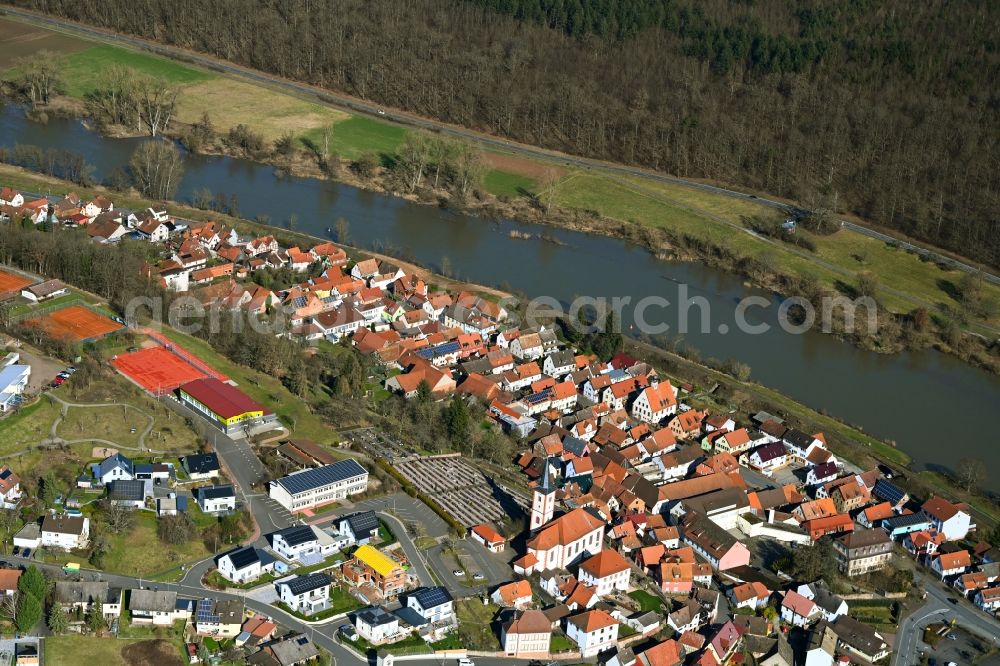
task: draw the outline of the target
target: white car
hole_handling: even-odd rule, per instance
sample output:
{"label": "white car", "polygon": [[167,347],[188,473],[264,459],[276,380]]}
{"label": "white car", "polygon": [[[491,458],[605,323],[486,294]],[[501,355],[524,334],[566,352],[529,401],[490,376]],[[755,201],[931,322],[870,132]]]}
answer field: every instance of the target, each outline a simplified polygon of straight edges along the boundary
{"label": "white car", "polygon": [[476,666],[473,660],[466,657],[458,658],[458,666]]}
{"label": "white car", "polygon": [[465,573],[463,570],[462,570],[457,569],[452,571],[453,575],[457,577],[464,577]]}

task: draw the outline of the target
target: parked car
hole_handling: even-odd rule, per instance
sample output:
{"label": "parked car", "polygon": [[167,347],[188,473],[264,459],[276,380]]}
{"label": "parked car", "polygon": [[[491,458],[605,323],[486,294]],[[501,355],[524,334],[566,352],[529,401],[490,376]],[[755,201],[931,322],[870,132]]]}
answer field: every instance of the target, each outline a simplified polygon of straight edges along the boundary
{"label": "parked car", "polygon": [[339,633],[349,640],[353,641],[358,639],[358,635],[356,630],[354,626],[348,623],[339,626],[338,629]]}
{"label": "parked car", "polygon": [[483,580],[485,580],[485,576],[481,572],[477,572],[473,574],[473,579],[478,581]]}
{"label": "parked car", "polygon": [[18,556],[20,552],[21,548],[18,546],[14,546],[12,553],[14,556]]}
{"label": "parked car", "polygon": [[22,557],[26,558],[26,559],[30,558],[32,551],[30,548],[25,548],[22,552]]}
{"label": "parked car", "polygon": [[457,577],[464,577],[465,573],[464,571],[459,569],[456,569],[452,571],[453,575]]}

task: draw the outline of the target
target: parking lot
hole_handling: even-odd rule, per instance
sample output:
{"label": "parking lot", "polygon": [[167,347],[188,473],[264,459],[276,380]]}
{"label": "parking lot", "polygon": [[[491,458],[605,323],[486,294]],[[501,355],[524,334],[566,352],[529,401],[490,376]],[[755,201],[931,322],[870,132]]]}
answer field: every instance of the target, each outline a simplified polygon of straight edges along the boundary
{"label": "parking lot", "polygon": [[985,659],[981,659],[990,651],[990,646],[978,637],[968,632],[960,627],[956,627],[933,648],[927,650],[928,663],[943,666],[951,662],[958,664],[975,664],[991,666],[1000,666],[1000,654],[994,654]]}

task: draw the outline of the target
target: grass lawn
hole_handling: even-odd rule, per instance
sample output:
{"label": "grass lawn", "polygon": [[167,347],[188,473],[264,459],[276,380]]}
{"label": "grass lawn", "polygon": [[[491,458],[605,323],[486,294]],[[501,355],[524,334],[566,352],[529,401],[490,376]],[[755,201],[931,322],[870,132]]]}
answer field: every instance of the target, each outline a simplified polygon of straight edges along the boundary
{"label": "grass lawn", "polygon": [[23,408],[17,413],[0,420],[0,455],[12,453],[37,444],[49,435],[51,427],[59,414],[59,407],[52,401],[47,398],[43,397],[36,402]]}
{"label": "grass lawn", "polygon": [[69,634],[67,635],[46,637],[44,643],[44,655],[47,663],[56,664],[101,664],[101,666],[126,666],[126,662],[121,654],[122,648],[138,639],[129,641]]}
{"label": "grass lawn", "polygon": [[[293,610],[285,604],[280,602],[276,605],[296,617],[313,621],[321,620],[362,608],[364,605],[348,592],[346,588],[338,585],[331,586],[330,593],[330,599],[331,607],[313,615],[305,615]],[[297,569],[296,573],[300,573]]]}
{"label": "grass lawn", "polygon": [[456,600],[455,604],[459,625],[459,635],[462,640],[462,644],[469,649],[493,651],[500,649],[499,641],[492,627],[492,620],[500,608],[494,604],[483,605],[478,598]]}
{"label": "grass lawn", "polygon": [[183,88],[178,98],[177,120],[184,123],[192,123],[201,119],[202,115],[207,112],[217,130],[222,133],[239,124],[247,124],[269,141],[273,141],[288,131],[297,136],[312,131],[321,137],[323,129],[332,124],[349,118],[347,113],[293,96],[240,80],[221,77],[208,81],[198,82]]}
{"label": "grass lawn", "polygon": [[224,373],[237,382],[240,389],[259,402],[272,409],[297,437],[311,439],[318,442],[327,443],[338,441],[339,437],[334,430],[325,425],[320,418],[312,413],[305,402],[292,394],[282,385],[279,379],[237,364],[233,363],[217,352],[206,342],[163,326],[162,334],[180,344],[210,366]]}
{"label": "grass lawn", "polygon": [[14,305],[10,310],[10,316],[15,317],[19,317],[30,318],[33,311],[43,309],[43,308],[50,312],[49,308],[56,309],[56,306],[66,306],[82,300],[81,295],[75,292],[71,291],[66,294],[45,302],[41,305],[26,301]]}
{"label": "grass lawn", "polygon": [[573,643],[564,633],[553,633],[551,637],[549,649],[550,653],[555,653],[568,651],[578,649],[575,643]]}
{"label": "grass lawn", "polygon": [[389,653],[398,655],[417,654],[427,653],[431,652],[430,646],[419,636],[414,633],[402,640],[394,643],[382,646]]}
{"label": "grass lawn", "polygon": [[[384,157],[393,155],[399,146],[405,139],[407,131],[402,127],[365,117],[351,117],[335,123],[330,143],[330,150],[347,159],[354,159],[366,152],[373,152]],[[304,145],[323,146],[325,128],[318,128],[303,133],[301,139]]]}
{"label": "grass lawn", "polygon": [[642,612],[648,612],[652,611],[659,612],[663,609],[663,603],[661,599],[650,593],[644,590],[634,590],[627,595],[639,603]]}
{"label": "grass lawn", "polygon": [[216,78],[214,74],[182,64],[178,62],[115,46],[101,44],[66,56],[63,72],[66,83],[66,93],[74,97],[82,97],[87,93],[93,91],[102,81],[108,69],[115,65],[122,65],[156,78],[164,79],[173,84],[189,84]]}
{"label": "grass lawn", "polygon": [[66,417],[59,424],[57,434],[64,439],[71,440],[91,438],[109,440],[124,446],[137,447],[139,436],[148,425],[148,417],[125,404],[113,407],[72,407],[68,409]]}
{"label": "grass lawn", "polygon": [[483,185],[488,192],[497,196],[520,197],[526,192],[531,192],[536,188],[537,182],[529,177],[496,169],[491,169],[486,173]]}
{"label": "grass lawn", "polygon": [[196,537],[183,544],[177,545],[168,545],[159,540],[155,515],[147,512],[137,512],[131,529],[127,534],[110,535],[111,546],[102,563],[102,568],[107,571],[130,575],[151,575],[184,563],[189,563],[207,558],[212,554],[205,546],[200,538]]}
{"label": "grass lawn", "polygon": [[429,645],[435,650],[456,650],[464,648],[461,638],[457,632],[452,632],[445,636],[446,637]]}

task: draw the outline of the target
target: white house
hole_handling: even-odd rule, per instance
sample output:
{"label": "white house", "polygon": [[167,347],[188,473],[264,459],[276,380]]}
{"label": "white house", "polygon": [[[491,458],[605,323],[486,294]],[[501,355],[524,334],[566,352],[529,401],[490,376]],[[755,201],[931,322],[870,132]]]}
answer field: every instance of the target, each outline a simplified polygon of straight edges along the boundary
{"label": "white house", "polygon": [[785,622],[796,626],[803,627],[807,626],[819,616],[820,610],[818,606],[811,600],[805,597],[794,590],[788,590],[785,593],[781,603],[780,612],[781,619]]}
{"label": "white house", "polygon": [[619,624],[613,617],[603,610],[592,610],[570,617],[567,621],[567,637],[578,645],[583,658],[591,658],[606,650],[613,648],[617,641]]}
{"label": "white house", "polygon": [[216,486],[204,486],[196,488],[193,493],[202,511],[206,513],[222,513],[235,510],[236,506],[236,498],[233,486],[228,484]]}
{"label": "white house", "polygon": [[295,525],[270,534],[269,538],[273,550],[281,557],[292,562],[299,562],[304,560],[317,561],[331,555],[339,550],[338,541],[324,531],[313,525]]}
{"label": "white house", "polygon": [[991,613],[1000,609],[1000,586],[997,586],[979,590],[975,596],[975,602],[984,612]]}
{"label": "white house", "polygon": [[407,607],[412,609],[429,622],[453,622],[455,618],[454,601],[450,593],[443,587],[420,588],[408,595],[406,601]]}
{"label": "white house", "polygon": [[552,624],[541,610],[530,609],[516,615],[501,625],[501,642],[504,651],[508,656],[526,658],[537,656],[548,657],[552,631]]}
{"label": "white house", "polygon": [[138,225],[135,230],[146,240],[152,243],[159,243],[167,240],[169,236],[169,228],[165,222],[152,217],[145,220]]}
{"label": "white house", "polygon": [[56,298],[69,293],[69,289],[61,281],[53,279],[42,282],[22,289],[21,296],[26,299],[35,303]]}
{"label": "white house", "polygon": [[964,539],[972,527],[971,516],[964,505],[957,505],[950,502],[941,497],[933,497],[922,505],[921,509],[933,526],[949,540],[957,540]]}
{"label": "white house", "polygon": [[968,550],[963,550],[949,553],[940,553],[931,560],[930,566],[942,579],[961,574],[966,572],[971,566],[971,556]]}
{"label": "white house", "polygon": [[616,590],[624,592],[628,590],[631,570],[630,564],[618,551],[608,548],[585,560],[581,563],[578,576],[580,582],[595,587],[597,595],[604,597],[612,593]]}
{"label": "white house", "polygon": [[274,570],[274,560],[259,549],[248,546],[233,550],[220,556],[216,561],[218,570],[221,576],[235,583],[244,583],[256,580],[266,573]]}
{"label": "white house", "polygon": [[833,462],[827,462],[809,468],[806,478],[806,485],[812,486],[825,484],[836,479],[839,473],[837,465]]}
{"label": "white house", "polygon": [[322,611],[330,606],[330,590],[331,580],[329,576],[323,573],[314,573],[304,576],[297,576],[278,582],[276,586],[280,600],[294,611],[307,615],[312,615]]}
{"label": "white house", "polygon": [[758,470],[766,475],[770,476],[774,470],[781,468],[788,464],[789,459],[787,450],[782,442],[773,442],[759,447],[747,456],[747,462],[749,466]]}
{"label": "white house", "polygon": [[647,423],[657,424],[663,422],[666,418],[675,414],[677,410],[676,389],[666,380],[645,388],[642,391],[632,404],[631,411],[632,416]]}
{"label": "white house", "polygon": [[193,610],[184,604],[178,604],[177,593],[172,591],[159,591],[151,589],[132,589],[129,594],[129,603],[130,619],[133,624],[149,624],[157,626],[170,626],[176,620],[189,618]]}
{"label": "white house", "polygon": [[19,477],[7,465],[3,465],[0,469],[0,505],[5,509],[15,509],[22,496]]}
{"label": "white house", "polygon": [[89,539],[89,532],[90,522],[88,517],[79,516],[57,515],[50,513],[43,518],[41,529],[41,546],[55,549],[68,550],[87,547]]}
{"label": "white house", "polygon": [[754,581],[733,586],[726,592],[734,608],[747,608],[753,610],[766,606],[771,595],[771,591],[762,583],[758,581]]}
{"label": "white house", "polygon": [[185,456],[181,458],[182,467],[190,480],[194,481],[207,480],[214,478],[218,478],[220,473],[220,467],[217,454],[213,452],[204,454],[193,454]]}
{"label": "white house", "polygon": [[100,485],[108,485],[113,481],[129,481],[135,479],[134,468],[133,462],[129,458],[117,453],[96,464],[93,467],[93,475],[96,483]]}
{"label": "white house", "polygon": [[822,582],[798,585],[796,592],[815,603],[823,618],[829,622],[835,622],[837,618],[848,614],[849,608],[845,600],[829,591]]}
{"label": "white house", "polygon": [[576,369],[576,364],[575,357],[572,351],[568,350],[562,350],[549,355],[544,359],[542,366],[542,371],[547,375],[558,379],[572,372]]}
{"label": "white house", "polygon": [[360,636],[364,638],[372,644],[377,645],[397,638],[401,632],[399,625],[399,618],[380,607],[374,606],[355,613],[355,628]]}
{"label": "white house", "polygon": [[378,516],[372,511],[361,511],[342,517],[337,524],[337,531],[342,538],[347,539],[350,545],[365,545],[378,536],[380,526]]}

